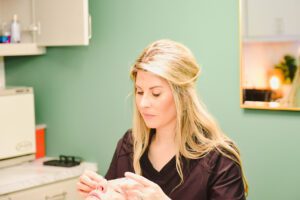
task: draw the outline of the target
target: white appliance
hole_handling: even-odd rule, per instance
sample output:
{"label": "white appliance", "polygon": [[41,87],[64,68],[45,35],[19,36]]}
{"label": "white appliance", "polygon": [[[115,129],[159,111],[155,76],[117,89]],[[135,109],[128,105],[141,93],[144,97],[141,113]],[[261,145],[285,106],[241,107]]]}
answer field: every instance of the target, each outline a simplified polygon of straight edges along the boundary
{"label": "white appliance", "polygon": [[33,89],[28,87],[21,87],[19,88],[12,88],[0,89],[0,167],[6,166],[14,164],[25,161],[34,159],[35,155],[36,148],[35,141],[35,123],[34,100]]}

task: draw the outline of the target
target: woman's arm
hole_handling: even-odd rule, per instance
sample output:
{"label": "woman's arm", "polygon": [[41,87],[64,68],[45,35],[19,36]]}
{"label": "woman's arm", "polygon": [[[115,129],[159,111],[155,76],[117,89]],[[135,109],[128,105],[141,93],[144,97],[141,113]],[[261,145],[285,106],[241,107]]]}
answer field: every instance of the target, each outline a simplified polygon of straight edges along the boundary
{"label": "woman's arm", "polygon": [[131,130],[129,129],[120,140],[119,140],[115,151],[109,168],[105,176],[106,179],[109,180],[124,177],[124,172],[129,171],[133,171],[132,166],[131,155],[133,152]]}
{"label": "woman's arm", "polygon": [[212,164],[211,173],[209,180],[209,189],[208,194],[210,200],[245,200],[245,194],[243,182],[241,169],[239,165],[231,159],[225,156],[220,153],[215,153]]}

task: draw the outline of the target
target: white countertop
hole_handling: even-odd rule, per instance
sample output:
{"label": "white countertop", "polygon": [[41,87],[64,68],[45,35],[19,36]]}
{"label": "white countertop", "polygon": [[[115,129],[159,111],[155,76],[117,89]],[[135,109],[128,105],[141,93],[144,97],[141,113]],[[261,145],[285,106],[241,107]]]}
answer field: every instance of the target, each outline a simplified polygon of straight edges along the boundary
{"label": "white countertop", "polygon": [[0,168],[0,195],[8,194],[9,193],[30,188],[63,180],[80,176],[86,169],[97,171],[97,164],[93,163],[82,162],[79,166],[70,167],[44,166],[42,161],[49,160],[49,158],[43,158],[29,162],[23,163],[19,165],[4,168]]}

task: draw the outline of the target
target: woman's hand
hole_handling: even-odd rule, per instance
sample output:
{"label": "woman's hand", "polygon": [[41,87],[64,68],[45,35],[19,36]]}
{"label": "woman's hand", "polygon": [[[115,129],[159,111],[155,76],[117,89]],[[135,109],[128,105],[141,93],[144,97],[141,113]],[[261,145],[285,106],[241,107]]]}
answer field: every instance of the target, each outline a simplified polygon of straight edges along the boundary
{"label": "woman's hand", "polygon": [[88,197],[86,196],[92,191],[96,189],[106,191],[107,187],[107,180],[98,174],[93,171],[87,170],[80,176],[78,183],[77,181],[77,189],[80,194],[84,197]]}
{"label": "woman's hand", "polygon": [[128,200],[170,200],[170,199],[157,184],[139,175],[129,172],[125,172],[125,177],[138,183],[140,184],[126,184],[126,183],[122,185],[122,188],[126,195],[127,199]]}

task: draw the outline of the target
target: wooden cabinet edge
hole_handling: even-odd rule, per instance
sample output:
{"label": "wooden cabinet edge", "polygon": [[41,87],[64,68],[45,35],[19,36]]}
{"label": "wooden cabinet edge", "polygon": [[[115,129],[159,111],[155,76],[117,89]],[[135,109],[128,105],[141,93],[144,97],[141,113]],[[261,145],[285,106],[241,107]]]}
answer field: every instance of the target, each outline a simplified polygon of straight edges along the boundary
{"label": "wooden cabinet edge", "polygon": [[34,55],[38,55],[45,54],[46,52],[46,48],[44,47],[37,46],[36,44],[32,43],[26,43],[24,44],[0,44],[0,56],[19,56]]}

